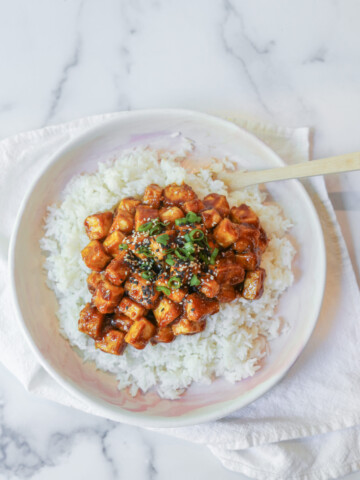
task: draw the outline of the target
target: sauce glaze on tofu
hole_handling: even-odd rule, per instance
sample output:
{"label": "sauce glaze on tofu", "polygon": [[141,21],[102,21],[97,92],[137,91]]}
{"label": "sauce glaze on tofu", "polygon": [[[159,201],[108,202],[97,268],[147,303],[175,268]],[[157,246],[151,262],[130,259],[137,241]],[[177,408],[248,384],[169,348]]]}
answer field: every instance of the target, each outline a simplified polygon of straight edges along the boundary
{"label": "sauce glaze on tofu", "polygon": [[158,343],[170,343],[180,335],[193,335],[205,330],[207,317],[218,312],[221,303],[228,303],[240,297],[253,302],[263,294],[266,272],[260,265],[262,256],[269,241],[256,213],[246,204],[230,207],[226,197],[213,192],[201,200],[188,184],[168,184],[164,189],[157,184],[147,185],[142,200],[131,197],[122,199],[113,211],[98,212],[86,218],[84,224],[90,242],[81,252],[85,264],[91,271],[87,280],[88,288],[92,295],[92,301],[82,309],[78,325],[79,330],[95,339],[95,347],[107,353],[121,355],[128,344],[139,350]]}

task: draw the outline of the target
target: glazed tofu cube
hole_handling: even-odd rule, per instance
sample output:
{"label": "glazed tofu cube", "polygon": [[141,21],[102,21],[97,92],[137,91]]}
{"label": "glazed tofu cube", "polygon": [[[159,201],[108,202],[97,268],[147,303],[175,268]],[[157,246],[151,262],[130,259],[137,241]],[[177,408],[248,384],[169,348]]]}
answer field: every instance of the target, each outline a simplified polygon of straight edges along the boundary
{"label": "glazed tofu cube", "polygon": [[126,346],[125,337],[125,333],[115,329],[109,328],[106,329],[101,337],[95,341],[95,347],[107,353],[118,355],[122,354]]}
{"label": "glazed tofu cube", "polygon": [[124,292],[124,288],[120,286],[116,286],[106,280],[101,280],[98,285],[96,289],[95,293],[93,297],[93,302],[96,307],[101,313],[106,314],[113,313],[116,307],[119,303],[122,297]]}
{"label": "glazed tofu cube", "polygon": [[125,281],[128,276],[130,272],[130,267],[128,263],[125,259],[127,255],[128,255],[126,251],[122,251],[117,257],[113,259],[107,267],[104,274],[105,278],[110,282],[115,285],[119,286]]}
{"label": "glazed tofu cube", "polygon": [[249,251],[251,252],[245,252],[240,254],[236,254],[235,259],[236,257],[236,262],[244,268],[244,270],[249,271],[253,271],[259,266],[260,262],[260,257],[257,253],[253,252]]}
{"label": "glazed tofu cube", "polygon": [[224,248],[226,248],[235,243],[239,236],[237,225],[230,221],[229,219],[225,218],[218,224],[214,231],[214,237],[217,243]]}
{"label": "glazed tofu cube", "polygon": [[151,237],[150,242],[150,249],[155,259],[160,261],[163,260],[176,237],[176,232],[173,230],[168,230],[163,233],[154,237]]}
{"label": "glazed tofu cube", "polygon": [[135,220],[135,230],[138,231],[141,225],[145,224],[159,218],[159,210],[146,205],[140,205],[136,207]]}
{"label": "glazed tofu cube", "polygon": [[[176,303],[180,303],[188,293],[188,289],[185,287],[181,287],[183,288],[173,289],[175,288],[169,289],[171,294],[167,295],[164,291],[163,293],[171,300]],[[168,282],[170,278],[171,277],[165,274],[161,274],[157,279],[155,283],[157,287],[158,286],[162,286],[168,288]]]}
{"label": "glazed tofu cube", "polygon": [[250,251],[250,250],[255,251],[259,246],[260,234],[259,230],[249,225],[242,224],[238,226],[238,230],[239,236],[233,247],[236,252],[240,253]]}
{"label": "glazed tofu cube", "polygon": [[91,272],[87,278],[87,283],[88,289],[92,295],[95,291],[99,282],[102,280],[102,275],[99,273],[95,272]]}
{"label": "glazed tofu cube", "polygon": [[197,213],[205,209],[205,205],[204,204],[200,199],[196,198],[193,200],[191,200],[184,203],[182,207],[183,209],[186,213],[190,212]]}
{"label": "glazed tofu cube", "polygon": [[107,254],[114,256],[116,256],[119,252],[119,247],[123,242],[126,237],[125,236],[121,231],[117,230],[107,236],[103,243],[104,250],[105,250]]}
{"label": "glazed tofu cube", "polygon": [[107,212],[99,213],[88,216],[85,220],[84,224],[86,233],[90,240],[99,240],[105,238],[109,232],[111,226],[113,221],[113,213],[109,211]]}
{"label": "glazed tofu cube", "polygon": [[230,212],[230,207],[226,198],[226,196],[217,194],[215,193],[211,193],[204,198],[203,201],[205,208],[209,209],[213,208],[217,210],[222,217],[228,216]]}
{"label": "glazed tofu cube", "polygon": [[258,247],[261,253],[265,253],[264,252],[266,249],[269,241],[267,237],[266,233],[262,227],[260,225],[259,232],[260,236],[259,237]]}
{"label": "glazed tofu cube", "polygon": [[171,326],[167,326],[159,328],[158,329],[155,335],[151,338],[150,342],[154,345],[158,343],[171,343],[174,339],[175,337]]}
{"label": "glazed tofu cube", "polygon": [[78,330],[88,335],[94,339],[98,338],[100,336],[105,317],[105,315],[98,311],[97,308],[89,303],[88,302],[82,310],[81,309],[80,316],[78,322]]}
{"label": "glazed tofu cube", "polygon": [[196,199],[197,197],[195,193],[190,186],[184,183],[180,185],[174,183],[165,187],[164,192],[164,205],[175,205],[177,206],[182,205],[187,202]]}
{"label": "glazed tofu cube", "polygon": [[144,307],[128,297],[123,297],[118,307],[119,312],[123,313],[125,315],[134,321],[137,320],[146,315],[147,311]]}
{"label": "glazed tofu cube", "polygon": [[142,278],[141,275],[135,273],[125,282],[125,290],[128,296],[136,302],[139,303],[146,308],[149,309],[155,308],[157,302],[160,295],[160,292],[156,290],[155,285],[151,282]]}
{"label": "glazed tofu cube", "polygon": [[235,288],[232,285],[228,284],[224,284],[220,286],[220,291],[217,297],[220,303],[228,303],[236,299],[237,295]]}
{"label": "glazed tofu cube", "polygon": [[183,218],[184,214],[182,210],[178,207],[174,206],[166,207],[160,209],[160,220],[165,223],[167,222],[171,226],[174,224],[176,219]]}
{"label": "glazed tofu cube", "polygon": [[197,322],[203,319],[205,316],[214,314],[219,311],[219,303],[217,299],[209,299],[198,293],[194,293],[185,298],[184,302],[185,310],[185,314],[188,320],[192,322]]}
{"label": "glazed tofu cube", "polygon": [[111,256],[108,255],[105,251],[102,244],[99,240],[92,240],[82,251],[81,253],[83,260],[87,267],[94,271],[98,272],[102,271],[111,260]]}
{"label": "glazed tofu cube", "polygon": [[118,209],[115,215],[115,217],[110,229],[110,233],[112,233],[117,230],[125,234],[130,234],[134,227],[134,219],[132,215],[128,212],[124,210]]}
{"label": "glazed tofu cube", "polygon": [[135,215],[136,207],[141,204],[141,201],[133,197],[129,197],[122,199],[119,204],[118,209],[122,210],[127,212],[133,216]]}
{"label": "glazed tofu cube", "polygon": [[200,282],[201,282],[198,288],[199,288],[200,292],[204,294],[206,297],[211,298],[217,297],[218,294],[220,290],[220,286],[215,279],[213,275],[209,274],[204,274],[200,276]]}
{"label": "glazed tofu cube", "polygon": [[234,223],[241,224],[245,223],[253,226],[256,228],[258,228],[260,224],[258,217],[252,209],[245,204],[241,204],[240,206],[236,207],[232,207],[230,213],[230,218]]}
{"label": "glazed tofu cube", "polygon": [[156,328],[150,321],[145,318],[141,318],[141,319],[135,322],[130,328],[128,332],[125,337],[125,341],[129,344],[131,344],[134,348],[139,349],[144,349],[148,342],[149,342],[150,338],[154,336],[156,332]]}
{"label": "glazed tofu cube", "polygon": [[204,224],[207,229],[210,229],[214,227],[219,223],[221,222],[222,218],[218,211],[215,209],[209,209],[201,212],[201,216]]}
{"label": "glazed tofu cube", "polygon": [[133,320],[119,311],[119,306],[117,306],[113,316],[111,320],[111,325],[121,331],[127,333],[134,322],[134,320]]}
{"label": "glazed tofu cube", "polygon": [[160,301],[158,305],[153,311],[156,320],[159,327],[163,327],[168,325],[181,315],[182,311],[182,307],[178,304],[172,301],[168,297],[163,297]]}
{"label": "glazed tofu cube", "polygon": [[204,330],[205,330],[206,324],[206,320],[201,320],[197,322],[192,322],[188,320],[184,315],[180,320],[173,325],[172,324],[172,329],[175,336],[182,335],[190,335],[198,333]]}
{"label": "glazed tofu cube", "polygon": [[143,203],[157,209],[160,207],[161,200],[162,198],[162,194],[163,190],[162,189],[159,185],[155,184],[151,184],[146,187],[143,198]]}
{"label": "glazed tofu cube", "polygon": [[261,297],[263,293],[266,274],[265,269],[259,268],[252,272],[248,271],[246,274],[242,294],[245,299],[252,300],[257,299]]}
{"label": "glazed tofu cube", "polygon": [[235,285],[240,283],[244,280],[245,272],[242,266],[237,263],[235,257],[231,258],[222,258],[216,261],[215,265],[209,267],[215,277],[216,280],[220,285],[225,284]]}

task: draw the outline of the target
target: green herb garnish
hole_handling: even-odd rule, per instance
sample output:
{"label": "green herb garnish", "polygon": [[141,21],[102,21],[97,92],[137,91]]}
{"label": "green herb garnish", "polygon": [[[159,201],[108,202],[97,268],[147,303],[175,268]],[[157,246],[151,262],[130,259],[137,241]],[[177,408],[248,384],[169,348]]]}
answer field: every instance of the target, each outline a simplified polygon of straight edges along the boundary
{"label": "green herb garnish", "polygon": [[144,255],[144,256],[149,258],[153,258],[153,255],[149,248],[150,247],[142,246],[137,250],[137,253]]}
{"label": "green herb garnish", "polygon": [[144,232],[148,231],[152,228],[153,224],[153,222],[148,222],[146,223],[141,225],[138,229],[139,232]]}
{"label": "green herb garnish", "polygon": [[166,294],[166,295],[170,295],[171,294],[171,290],[168,288],[164,286],[156,286],[156,290]]}
{"label": "green herb garnish", "polygon": [[171,237],[167,234],[161,234],[163,235],[159,235],[156,239],[156,241],[162,245],[167,245],[168,242],[170,238]]}
{"label": "green herb garnish", "polygon": [[123,244],[120,244],[118,248],[120,249],[118,250],[126,250],[130,247],[129,246],[128,244],[121,243]]}
{"label": "green herb garnish", "polygon": [[190,286],[196,286],[200,284],[200,281],[196,274],[192,275],[190,282]]}
{"label": "green herb garnish", "polygon": [[152,280],[154,277],[154,273],[152,272],[142,272],[141,274],[142,278],[143,278],[147,280]]}
{"label": "green herb garnish", "polygon": [[193,229],[189,234],[190,239],[193,241],[200,241],[204,239],[204,234],[201,230],[197,229]]}
{"label": "green herb garnish", "polygon": [[181,286],[181,279],[179,277],[173,276],[175,277],[171,277],[168,282],[168,286],[173,289],[179,289]]}
{"label": "green herb garnish", "polygon": [[186,219],[188,223],[197,223],[201,221],[201,217],[196,214],[197,213],[192,212],[188,212],[186,216]]}
{"label": "green herb garnish", "polygon": [[165,260],[168,265],[172,266],[176,263],[175,262],[174,258],[170,255],[169,254],[166,256],[166,260]]}
{"label": "green herb garnish", "polygon": [[175,254],[179,259],[183,260],[187,260],[188,258],[188,256],[182,252],[178,247],[176,250],[175,248]]}
{"label": "green herb garnish", "polygon": [[220,249],[216,248],[212,251],[210,258],[210,264],[213,265],[215,264],[215,261],[217,256],[219,252],[219,250]]}
{"label": "green herb garnish", "polygon": [[177,226],[184,225],[188,222],[187,221],[186,217],[182,218],[180,218],[175,220],[175,223]]}

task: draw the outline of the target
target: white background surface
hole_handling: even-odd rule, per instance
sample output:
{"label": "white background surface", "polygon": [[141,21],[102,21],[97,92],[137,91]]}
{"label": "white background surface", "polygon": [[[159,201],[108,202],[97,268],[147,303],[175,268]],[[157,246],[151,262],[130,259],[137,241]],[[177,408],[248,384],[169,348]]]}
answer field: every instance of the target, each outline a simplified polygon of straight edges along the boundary
{"label": "white background surface", "polygon": [[[344,2],[325,0],[269,1],[201,0],[96,0],[80,1],[0,0],[0,138],[22,131],[87,115],[135,108],[178,107],[224,113],[238,111],[261,120],[289,126],[314,126],[314,158],[360,150],[360,43],[359,28],[360,2],[353,0]],[[242,479],[246,477],[226,471],[206,448],[100,419],[36,398],[26,393],[14,378],[0,366],[0,478],[64,479],[184,479]],[[327,178],[328,189],[345,236],[356,273],[359,281],[360,250],[357,243],[360,232],[360,173]],[[7,240],[0,239],[0,248],[7,248]],[[346,478],[360,480],[360,473]]]}

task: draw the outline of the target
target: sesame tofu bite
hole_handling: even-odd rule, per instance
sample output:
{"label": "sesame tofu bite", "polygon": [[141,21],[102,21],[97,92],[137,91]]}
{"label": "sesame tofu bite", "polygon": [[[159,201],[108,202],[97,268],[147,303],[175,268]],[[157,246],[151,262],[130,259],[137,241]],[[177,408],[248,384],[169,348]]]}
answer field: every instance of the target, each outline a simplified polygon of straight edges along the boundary
{"label": "sesame tofu bite", "polygon": [[189,185],[172,183],[163,188],[154,183],[146,187],[141,201],[131,196],[121,199],[114,213],[109,211],[96,213],[87,217],[85,221],[85,230],[91,241],[81,252],[84,262],[92,271],[87,278],[88,288],[92,295],[92,303],[86,304],[80,314],[78,329],[95,340],[95,347],[106,353],[121,355],[127,347],[142,349],[149,345],[172,343],[180,335],[193,335],[206,329],[206,319],[219,311],[221,304],[233,301],[239,296],[246,300],[253,301],[261,297],[264,288],[265,270],[261,268],[261,257],[267,247],[268,239],[257,216],[250,207],[244,204],[230,208],[227,197],[212,192],[201,200]]}

